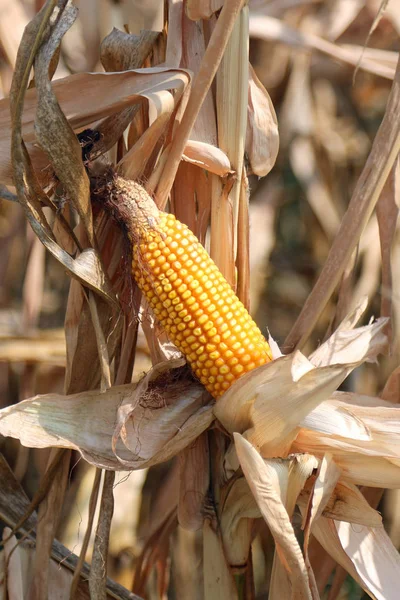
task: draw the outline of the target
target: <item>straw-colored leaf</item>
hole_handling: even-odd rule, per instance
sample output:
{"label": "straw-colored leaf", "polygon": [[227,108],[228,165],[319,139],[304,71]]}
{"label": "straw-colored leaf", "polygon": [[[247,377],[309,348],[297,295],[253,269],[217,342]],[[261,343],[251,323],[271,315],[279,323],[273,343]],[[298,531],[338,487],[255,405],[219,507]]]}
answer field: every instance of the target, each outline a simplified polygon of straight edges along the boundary
{"label": "straw-colored leaf", "polygon": [[297,452],[310,452],[321,458],[325,452],[332,453],[336,465],[343,470],[343,478],[356,484],[392,488],[398,487],[400,480],[400,408],[382,399],[341,392],[336,393],[333,397],[319,405],[302,420],[301,428],[291,449]]}
{"label": "straw-colored leaf", "polygon": [[272,102],[268,93],[258,78],[250,64],[249,67],[248,110],[247,117],[246,151],[253,173],[261,177],[265,176],[270,172],[274,165],[276,160],[279,148],[279,138],[277,118]]}
{"label": "straw-colored leaf", "polygon": [[215,404],[214,413],[228,431],[247,431],[248,439],[260,449],[263,456],[285,455],[297,432],[297,427],[306,415],[321,402],[329,397],[348,374],[350,367],[332,366],[316,369],[299,352],[272,362],[252,373],[252,377],[244,376]]}
{"label": "straw-colored leaf", "polygon": [[221,520],[221,530],[227,559],[231,567],[239,567],[247,564],[252,538],[252,529],[253,519],[260,518],[261,515],[257,504],[245,478],[241,477],[234,482],[229,491],[222,509]]}
{"label": "straw-colored leaf", "polygon": [[255,448],[243,437],[236,432],[234,436],[236,449],[242,469],[262,515],[268,525],[275,540],[277,553],[286,570],[289,579],[291,583],[291,599],[303,599],[312,600],[307,571],[303,556],[287,512],[281,498],[280,482],[276,471],[268,462],[263,460]]}
{"label": "straw-colored leaf", "polygon": [[[338,481],[322,512],[322,516],[339,521],[344,521],[350,523],[364,525],[368,527],[382,527],[382,517],[379,512],[374,509],[370,506],[361,492],[355,485],[344,481]],[[311,496],[315,479],[313,475],[302,492],[298,501],[299,506],[305,511]]]}
{"label": "straw-colored leaf", "polygon": [[398,584],[400,573],[400,556],[383,528],[370,528],[359,525],[355,526],[350,523],[338,522],[322,517],[314,525],[312,533],[327,551],[361,586],[371,597],[377,600],[394,600],[398,598]]}
{"label": "straw-colored leaf", "polygon": [[187,141],[182,159],[207,170],[220,176],[224,176],[232,172],[230,161],[224,152],[219,148],[203,142],[194,140],[189,140]]}
{"label": "straw-colored leaf", "polygon": [[364,361],[375,362],[378,354],[382,353],[387,348],[387,338],[384,331],[388,322],[386,318],[381,318],[371,325],[366,326],[351,330],[345,330],[340,328],[333,333],[331,337],[316,350],[309,358],[313,365],[318,367],[337,364],[347,364],[349,361],[354,362],[360,362]]}
{"label": "straw-colored leaf", "polygon": [[93,221],[90,200],[89,181],[81,157],[81,147],[74,133],[58,103],[49,77],[50,63],[60,44],[63,37],[74,22],[78,12],[76,7],[69,2],[51,31],[50,36],[41,47],[35,58],[35,87],[37,91],[37,107],[34,127],[38,141],[47,154],[58,178],[62,184],[69,199],[77,211],[85,227],[88,239],[92,247],[96,247],[94,238]]}
{"label": "straw-colored leaf", "polygon": [[[149,94],[164,90],[175,90],[174,101],[178,104],[184,91],[190,80],[190,74],[185,69],[171,69],[158,67],[127,71],[119,73],[79,73],[56,81],[52,87],[62,111],[71,126],[75,131],[138,102],[142,94]],[[35,146],[34,121],[37,108],[37,91],[33,88],[26,92],[22,122],[22,133],[35,166],[39,177],[45,175],[40,171],[48,165],[47,157]],[[0,100],[0,178],[4,184],[13,184],[10,158],[10,110],[9,99]],[[76,100],[78,96],[80,100],[77,106]]]}
{"label": "straw-colored leaf", "polygon": [[[50,394],[29,399],[0,411],[0,434],[16,438],[25,446],[42,448],[54,446],[75,449],[89,462],[100,467],[120,470],[124,468],[141,468],[168,460],[194,441],[213,421],[212,409],[204,403],[204,389],[200,386],[185,384],[181,386],[180,395],[170,386],[149,396],[147,401],[141,400],[133,385],[115,386],[103,393],[92,391],[66,396]],[[115,433],[114,452],[112,444],[115,425],[121,406],[131,406],[131,416],[123,415],[124,429],[123,442],[117,438],[121,427]],[[84,421],[85,428],[80,427]]]}

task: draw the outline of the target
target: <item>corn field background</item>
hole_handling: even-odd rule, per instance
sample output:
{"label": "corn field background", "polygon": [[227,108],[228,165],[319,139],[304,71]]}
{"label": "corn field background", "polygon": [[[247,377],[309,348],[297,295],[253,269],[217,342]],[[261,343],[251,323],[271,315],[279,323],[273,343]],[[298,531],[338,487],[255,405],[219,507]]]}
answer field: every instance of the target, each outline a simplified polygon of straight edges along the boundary
{"label": "corn field background", "polygon": [[[399,597],[400,549],[400,236],[397,222],[400,203],[400,129],[400,0],[156,0],[84,1],[0,0],[0,527],[0,591],[3,599],[225,599],[394,600]],[[274,360],[239,379],[216,402],[190,373],[184,359],[159,325],[132,278],[129,242],[93,184],[99,173],[109,169],[145,188],[161,210],[174,213],[197,236],[271,344]]]}

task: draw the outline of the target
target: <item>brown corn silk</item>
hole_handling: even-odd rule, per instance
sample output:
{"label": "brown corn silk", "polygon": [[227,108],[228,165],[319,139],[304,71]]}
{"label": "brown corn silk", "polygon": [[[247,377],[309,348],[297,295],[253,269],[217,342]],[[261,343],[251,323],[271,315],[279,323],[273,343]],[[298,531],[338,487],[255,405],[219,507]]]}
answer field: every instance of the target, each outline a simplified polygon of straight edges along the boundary
{"label": "brown corn silk", "polygon": [[145,296],[157,319],[173,342],[185,356],[195,375],[214,398],[218,398],[242,375],[272,360],[271,348],[249,314],[204,248],[188,227],[177,220],[174,215],[159,211],[147,192],[137,183],[114,176],[107,189],[108,203],[115,216],[125,227],[132,245],[132,272],[135,280]]}

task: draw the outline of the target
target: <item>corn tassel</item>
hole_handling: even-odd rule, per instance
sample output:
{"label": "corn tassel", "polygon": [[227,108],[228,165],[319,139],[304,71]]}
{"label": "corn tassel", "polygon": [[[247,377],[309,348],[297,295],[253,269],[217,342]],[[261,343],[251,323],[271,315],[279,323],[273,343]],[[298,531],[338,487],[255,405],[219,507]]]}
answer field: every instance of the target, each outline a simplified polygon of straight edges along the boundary
{"label": "corn tassel", "polygon": [[126,226],[132,245],[132,273],[153,311],[156,318],[170,338],[185,356],[195,375],[214,398],[218,398],[242,375],[272,360],[270,347],[249,314],[206,251],[192,232],[172,215],[159,211],[145,190],[135,183],[116,176],[112,190],[114,213]]}

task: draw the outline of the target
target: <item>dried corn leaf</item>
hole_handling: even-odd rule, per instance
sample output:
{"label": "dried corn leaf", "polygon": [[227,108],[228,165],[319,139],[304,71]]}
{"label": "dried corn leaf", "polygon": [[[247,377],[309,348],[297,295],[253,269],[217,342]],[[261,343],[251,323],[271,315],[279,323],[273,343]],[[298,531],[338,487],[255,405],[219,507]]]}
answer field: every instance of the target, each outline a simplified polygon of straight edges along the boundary
{"label": "dried corn leaf", "polygon": [[383,528],[370,528],[359,525],[355,527],[350,523],[338,522],[322,517],[314,525],[312,533],[327,551],[359,584],[373,598],[377,600],[394,600],[398,598],[398,582],[400,571],[400,556]]}
{"label": "dried corn leaf", "polygon": [[[286,459],[274,459],[266,461],[271,468],[275,469],[279,482],[280,496],[290,518],[292,518],[299,495],[308,479],[313,471],[318,466],[318,462],[316,458],[310,455],[294,455]],[[290,592],[290,582],[283,565],[277,553],[275,552],[272,570],[270,593],[273,597],[277,598],[281,595],[289,598]],[[313,582],[314,578],[312,571],[306,561],[306,563],[309,573],[310,588],[313,596],[313,600],[320,600]]]}
{"label": "dried corn leaf", "polygon": [[123,157],[117,165],[119,173],[127,179],[136,180],[142,180],[145,168],[152,155],[153,151],[165,132],[174,109],[174,103],[172,95],[168,91],[163,91],[153,95],[152,102],[153,104],[156,96],[158,102],[157,110],[158,116],[150,125],[139,139]]}
{"label": "dried corn leaf", "polygon": [[252,443],[261,449],[263,456],[285,455],[297,431],[297,426],[308,413],[332,393],[348,374],[350,367],[332,366],[314,370],[302,355],[297,353],[269,363],[268,368],[261,367],[251,378],[244,376],[215,404],[214,413],[228,431],[246,431]]}
{"label": "dried corn leaf", "polygon": [[252,531],[253,519],[260,518],[261,515],[257,504],[245,478],[241,477],[233,483],[224,502],[220,519],[221,529],[225,551],[228,562],[231,567],[241,567],[247,564],[252,540]]}
{"label": "dried corn leaf", "polygon": [[331,455],[327,454],[322,459],[319,466],[318,472],[313,485],[309,499],[307,510],[305,512],[305,518],[303,523],[304,533],[304,550],[305,562],[309,573],[310,579],[313,583],[316,591],[316,584],[314,578],[313,572],[309,557],[309,550],[310,534],[313,522],[320,517],[328,502],[340,476],[340,471],[332,459]]}
{"label": "dried corn leaf", "polygon": [[400,408],[381,399],[347,393],[336,393],[333,398],[322,403],[302,420],[302,426],[291,449],[297,452],[308,451],[322,458],[325,452],[331,453],[337,466],[343,470],[343,479],[359,485],[368,485],[372,487],[382,487],[395,488],[400,485],[400,437]]}
{"label": "dried corn leaf", "polygon": [[139,35],[130,34],[114,28],[102,41],[100,51],[100,56],[101,62],[105,70],[109,72],[118,71],[126,71],[135,68],[140,68],[151,52],[154,45],[160,33],[155,31],[150,31],[142,30]]}
{"label": "dried corn leaf", "polygon": [[[322,516],[339,521],[344,521],[350,523],[364,525],[368,527],[382,527],[382,518],[379,512],[374,509],[370,506],[361,492],[355,485],[342,481],[338,481],[322,512]],[[300,495],[298,502],[305,514],[313,489],[313,479],[316,480],[313,475],[307,483],[307,485]]]}
{"label": "dried corn leaf", "polygon": [[[99,467],[117,470],[143,468],[169,459],[195,440],[210,424],[213,418],[211,407],[204,405],[204,389],[199,385],[181,385],[182,396],[178,396],[172,385],[156,394],[157,403],[145,402],[137,393],[133,385],[115,386],[102,393],[92,391],[66,396],[51,394],[29,399],[0,412],[0,433],[20,440],[23,445],[42,448],[53,446],[75,449],[89,462]],[[124,414],[125,424],[124,428],[123,443],[118,437],[121,426],[113,433],[121,406],[128,407],[132,415]],[[114,450],[111,443],[114,435]],[[85,422],[85,429],[80,425]]]}
{"label": "dried corn leaf", "polygon": [[236,449],[242,469],[262,515],[268,525],[275,540],[277,553],[286,571],[291,584],[291,599],[301,600],[305,599],[312,600],[307,570],[300,547],[297,540],[288,514],[282,501],[280,483],[277,473],[269,461],[263,460],[255,448],[243,437],[236,432],[234,436]]}
{"label": "dried corn leaf", "polygon": [[188,140],[186,144],[182,159],[188,162],[220,176],[225,176],[232,172],[230,161],[224,152],[219,148],[207,143],[194,140]]}
{"label": "dried corn leaf", "polygon": [[62,184],[69,199],[77,211],[85,227],[88,238],[92,247],[96,247],[94,236],[92,215],[90,201],[89,181],[82,160],[82,154],[80,145],[73,131],[59,105],[53,90],[49,76],[50,64],[65,34],[75,21],[78,13],[77,8],[68,2],[46,41],[40,48],[35,58],[35,85],[37,92],[37,108],[34,128],[38,141],[47,154],[58,178]]}
{"label": "dried corn leaf", "polygon": [[329,365],[347,364],[349,361],[354,362],[375,362],[377,355],[383,352],[387,347],[387,338],[384,332],[388,322],[387,318],[381,318],[371,325],[369,325],[350,330],[345,330],[341,327],[333,333],[331,337],[316,350],[309,358],[313,365],[319,367]]}
{"label": "dried corn leaf", "polygon": [[[391,258],[392,248],[396,227],[400,204],[400,164],[399,159],[397,159],[383,189],[377,204],[376,212],[378,221],[382,263],[382,287],[381,316],[391,317],[392,313],[392,273]],[[388,322],[388,333],[390,341],[392,336],[391,326]]]}
{"label": "dried corn leaf", "polygon": [[190,96],[181,121],[176,129],[172,145],[163,170],[156,192],[160,207],[164,207],[171,191],[186,143],[206,97],[219,66],[242,5],[242,0],[234,0],[228,5],[224,5],[216,23],[191,90]]}
{"label": "dried corn leaf", "polygon": [[279,138],[277,118],[272,102],[268,93],[258,78],[253,68],[249,64],[249,77],[248,100],[246,141],[245,148],[253,173],[261,177],[265,176],[270,172],[274,165],[276,160],[279,148]]}
{"label": "dried corn leaf", "polygon": [[[164,90],[175,90],[174,99],[176,106],[190,80],[190,74],[183,69],[174,69],[155,67],[115,73],[80,73],[55,81],[52,88],[62,111],[72,128],[76,131],[107,116],[115,113],[140,101],[141,96]],[[39,148],[35,147],[34,122],[37,106],[37,90],[31,88],[26,92],[22,122],[22,134],[38,175],[46,182],[49,176],[43,171],[49,162]],[[2,99],[0,104],[0,180],[6,184],[13,184],[9,150],[11,141],[10,103],[9,99]],[[79,96],[79,104],[75,103]]]}

